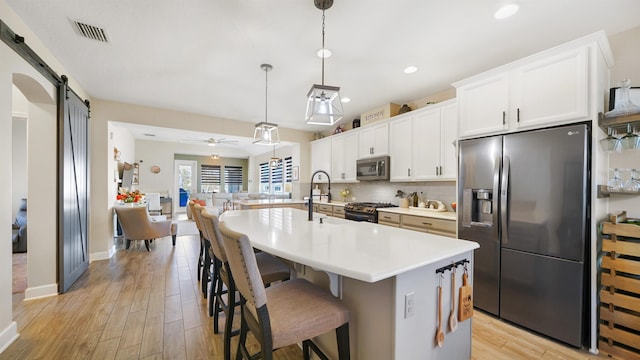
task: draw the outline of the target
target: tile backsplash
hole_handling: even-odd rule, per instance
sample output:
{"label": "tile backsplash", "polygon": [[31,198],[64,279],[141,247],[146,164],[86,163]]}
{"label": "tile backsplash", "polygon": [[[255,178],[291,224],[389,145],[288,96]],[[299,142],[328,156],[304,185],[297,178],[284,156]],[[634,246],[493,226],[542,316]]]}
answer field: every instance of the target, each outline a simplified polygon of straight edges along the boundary
{"label": "tile backsplash", "polygon": [[[349,188],[351,195],[345,200],[348,202],[358,201],[359,202],[386,202],[399,205],[399,198],[395,197],[397,190],[401,190],[405,193],[405,197],[414,192],[428,200],[439,200],[446,204],[448,210],[452,211],[450,203],[456,200],[456,183],[452,181],[432,182],[397,182],[373,181],[345,184],[346,183],[332,184],[331,192],[333,200],[341,200],[339,193],[342,189]],[[327,184],[318,184],[324,194],[327,190]]]}

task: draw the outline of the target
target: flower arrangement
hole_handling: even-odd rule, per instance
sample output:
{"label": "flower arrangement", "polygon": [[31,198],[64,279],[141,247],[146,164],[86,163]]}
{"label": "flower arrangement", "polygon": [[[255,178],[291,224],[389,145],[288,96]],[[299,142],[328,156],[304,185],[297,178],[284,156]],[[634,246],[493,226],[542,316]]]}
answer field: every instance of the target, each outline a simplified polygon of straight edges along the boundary
{"label": "flower arrangement", "polygon": [[126,191],[120,190],[120,191],[116,197],[116,199],[125,203],[136,203],[142,200],[144,196],[145,195],[138,190],[130,191]]}
{"label": "flower arrangement", "polygon": [[350,194],[350,189],[346,188],[342,190],[339,193],[343,201],[347,200],[346,199]]}

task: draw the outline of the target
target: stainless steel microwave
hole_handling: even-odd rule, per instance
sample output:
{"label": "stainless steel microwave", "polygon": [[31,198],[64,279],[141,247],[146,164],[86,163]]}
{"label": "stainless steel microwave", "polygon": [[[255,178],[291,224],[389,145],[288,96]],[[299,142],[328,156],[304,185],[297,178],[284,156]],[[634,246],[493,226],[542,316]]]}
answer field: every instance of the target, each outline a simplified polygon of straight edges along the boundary
{"label": "stainless steel microwave", "polygon": [[382,156],[380,157],[370,158],[357,160],[357,180],[363,181],[372,180],[389,180],[390,156]]}

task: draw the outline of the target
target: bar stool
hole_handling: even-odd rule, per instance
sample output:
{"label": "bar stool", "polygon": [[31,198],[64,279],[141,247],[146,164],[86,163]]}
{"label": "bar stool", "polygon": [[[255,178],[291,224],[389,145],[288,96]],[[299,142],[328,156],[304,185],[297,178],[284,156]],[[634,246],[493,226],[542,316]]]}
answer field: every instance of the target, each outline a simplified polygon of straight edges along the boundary
{"label": "bar stool", "polygon": [[207,285],[210,280],[211,268],[211,259],[207,251],[210,242],[206,236],[204,226],[202,222],[201,212],[205,209],[199,204],[194,202],[190,202],[192,218],[193,218],[199,231],[200,239],[200,255],[199,253],[197,272],[198,280],[201,281],[201,290],[204,298],[207,299]]}
{"label": "bar stool", "polygon": [[[231,337],[237,335],[239,331],[233,331],[234,307],[240,304],[236,299],[236,288],[228,266],[228,261],[222,243],[222,239],[218,226],[219,222],[217,216],[204,209],[201,212],[202,221],[205,232],[211,243],[209,247],[210,257],[214,262],[214,273],[211,277],[218,280],[212,281],[210,286],[209,309],[209,315],[214,317],[214,333],[218,333],[219,324],[219,313],[223,310],[225,314],[224,357],[227,360],[231,359],[230,342]],[[271,255],[260,251],[255,256],[261,276],[262,284],[269,285],[276,282],[290,280],[290,269],[285,263]],[[227,296],[226,302],[223,295]]]}
{"label": "bar stool", "polygon": [[197,228],[199,233],[200,241],[200,248],[197,267],[196,272],[198,281],[202,280],[201,279],[201,274],[204,263],[204,246],[203,231],[199,219],[196,219],[195,214],[194,216],[195,206],[201,206],[192,200],[189,200],[187,206],[189,206],[192,217],[196,223]]}
{"label": "bar stool", "polygon": [[310,348],[323,359],[328,359],[310,339],[335,329],[340,360],[350,359],[349,338],[349,312],[345,305],[329,293],[300,278],[293,279],[267,288],[262,284],[255,254],[247,236],[229,229],[222,221],[219,227],[228,261],[236,286],[241,295],[241,324],[237,358],[254,359],[257,354],[251,355],[246,346],[247,332],[251,331],[260,344],[262,359],[271,360],[273,351],[279,348],[303,341],[304,359],[310,359]]}

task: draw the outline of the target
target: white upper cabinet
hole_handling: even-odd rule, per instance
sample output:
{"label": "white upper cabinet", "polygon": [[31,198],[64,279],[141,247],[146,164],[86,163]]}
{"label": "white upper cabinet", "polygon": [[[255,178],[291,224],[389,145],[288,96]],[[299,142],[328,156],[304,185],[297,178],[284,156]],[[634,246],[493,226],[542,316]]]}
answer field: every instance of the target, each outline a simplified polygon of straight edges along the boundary
{"label": "white upper cabinet", "polygon": [[[312,174],[318,170],[325,170],[331,177],[331,159],[332,155],[331,142],[331,138],[329,137],[311,142],[311,168]],[[324,183],[328,182],[327,176],[319,172],[313,179],[313,183]]]}
{"label": "white upper cabinet", "polygon": [[503,132],[508,129],[507,121],[509,106],[509,78],[507,74],[502,74],[490,77],[462,86],[457,89],[457,97],[459,106],[460,118],[460,137],[469,137],[480,135]]}
{"label": "white upper cabinet", "polygon": [[358,159],[367,158],[380,156],[389,154],[389,124],[385,121],[384,123],[377,125],[371,125],[360,128],[358,132],[359,136],[358,141]]}
{"label": "white upper cabinet", "polygon": [[606,42],[606,35],[597,34],[591,37],[582,38],[566,45],[557,47],[504,66],[456,83],[459,115],[459,138],[465,138],[516,131],[591,119],[594,114],[590,114],[590,101],[601,101],[594,87],[590,85],[590,74],[595,63],[603,64],[602,57],[595,58],[600,48],[596,43]]}
{"label": "white upper cabinet", "polygon": [[457,163],[457,150],[458,128],[458,108],[457,103],[454,102],[441,108],[441,137],[442,141],[441,146],[441,168],[439,173],[440,179],[450,179],[455,180],[457,177],[457,172],[458,168]]}
{"label": "white upper cabinet", "polygon": [[443,103],[412,111],[410,115],[390,122],[390,150],[391,162],[390,181],[447,180],[455,180],[457,172],[457,162],[455,148],[453,144],[457,139],[457,105],[454,99]]}
{"label": "white upper cabinet", "polygon": [[341,134],[331,136],[331,177],[332,182],[340,183],[341,182],[356,182],[356,163],[358,155],[358,131],[348,131]]}
{"label": "white upper cabinet", "polygon": [[515,128],[528,128],[565,121],[585,119],[588,115],[587,52],[587,48],[579,48],[523,66],[513,71],[512,110],[512,116],[515,110]]}
{"label": "white upper cabinet", "polygon": [[407,116],[400,119],[395,119],[391,122],[389,131],[390,141],[390,179],[395,181],[412,180],[412,175],[411,173],[413,164],[412,139],[412,129],[413,117]]}

